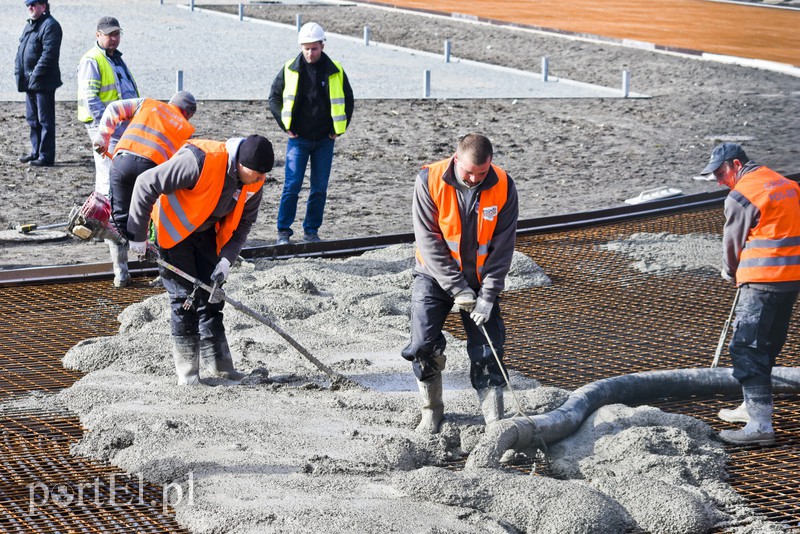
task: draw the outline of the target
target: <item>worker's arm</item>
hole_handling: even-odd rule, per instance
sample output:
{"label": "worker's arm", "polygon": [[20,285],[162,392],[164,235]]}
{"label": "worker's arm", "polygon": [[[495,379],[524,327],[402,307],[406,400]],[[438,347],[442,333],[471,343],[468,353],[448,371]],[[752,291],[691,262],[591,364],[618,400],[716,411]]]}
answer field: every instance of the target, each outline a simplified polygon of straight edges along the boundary
{"label": "worker's arm", "polygon": [[423,169],[419,174],[416,180],[412,205],[412,215],[416,245],[417,250],[423,259],[423,265],[417,264],[417,270],[428,274],[435,278],[441,287],[454,295],[469,288],[467,283],[455,260],[451,255],[440,228],[438,220],[439,210],[430,195],[427,184],[428,176],[428,169]]}
{"label": "worker's arm", "polygon": [[105,108],[104,104],[100,99],[99,95],[101,84],[101,77],[98,66],[95,60],[90,58],[84,58],[80,64],[78,70],[78,85],[79,97],[83,102],[84,106],[88,109],[93,118],[93,122],[97,123],[101,118]]}
{"label": "worker's arm", "polygon": [[505,286],[505,280],[511,265],[515,246],[517,222],[519,216],[517,191],[513,181],[509,176],[508,181],[508,192],[507,201],[498,214],[498,221],[491,242],[481,278],[482,284],[478,296],[488,302],[494,302]]}
{"label": "worker's arm", "polygon": [[110,103],[105,109],[98,125],[98,132],[93,140],[94,147],[109,147],[109,140],[115,131],[118,125],[123,122],[131,120],[135,114],[140,108],[145,99],[143,98],[135,98],[115,101]]}
{"label": "worker's arm", "polygon": [[143,241],[147,239],[150,215],[155,204],[161,194],[170,194],[180,189],[194,188],[199,178],[202,166],[202,162],[194,152],[185,146],[166,162],[143,173],[137,178],[132,194],[127,229],[132,241]]}
{"label": "worker's arm", "polygon": [[228,259],[231,264],[234,263],[245,244],[252,227],[257,219],[260,204],[262,199],[263,187],[247,199],[241,219],[236,229],[227,243],[222,248],[220,252],[220,257]]}
{"label": "worker's arm", "polygon": [[752,228],[757,225],[760,218],[760,210],[737,191],[733,190],[727,197],[724,204],[724,212],[726,220],[723,230],[723,248],[722,269],[731,279],[735,279],[735,277],[742,251]]}
{"label": "worker's arm", "polygon": [[284,131],[286,131],[281,119],[281,114],[283,105],[284,73],[283,66],[275,78],[271,87],[269,98],[269,107],[270,111],[280,128]]}

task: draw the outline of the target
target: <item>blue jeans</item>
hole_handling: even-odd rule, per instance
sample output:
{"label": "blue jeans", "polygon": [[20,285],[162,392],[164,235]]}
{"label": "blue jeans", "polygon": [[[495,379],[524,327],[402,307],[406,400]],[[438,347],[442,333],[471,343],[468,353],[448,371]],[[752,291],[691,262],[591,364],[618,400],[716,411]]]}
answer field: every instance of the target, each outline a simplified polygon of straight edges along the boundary
{"label": "blue jeans", "polygon": [[329,178],[332,164],[335,140],[326,137],[315,142],[297,137],[288,139],[285,163],[285,180],[278,213],[277,224],[278,231],[292,233],[291,226],[295,220],[299,195],[303,182],[306,167],[310,157],[310,188],[303,225],[304,233],[309,234],[317,234],[323,220],[323,213],[326,201]]}
{"label": "blue jeans", "polygon": [[55,90],[51,91],[26,91],[26,120],[30,127],[31,154],[48,163],[53,163],[55,159],[56,143]]}

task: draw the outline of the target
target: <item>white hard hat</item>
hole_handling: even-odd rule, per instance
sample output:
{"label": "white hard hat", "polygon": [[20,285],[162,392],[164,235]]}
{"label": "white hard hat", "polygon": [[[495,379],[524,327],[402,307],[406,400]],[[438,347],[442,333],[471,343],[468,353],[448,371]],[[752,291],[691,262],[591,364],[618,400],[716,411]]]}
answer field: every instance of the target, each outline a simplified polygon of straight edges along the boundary
{"label": "white hard hat", "polygon": [[326,37],[323,29],[319,24],[312,22],[303,25],[298,33],[298,44],[304,44],[325,41]]}

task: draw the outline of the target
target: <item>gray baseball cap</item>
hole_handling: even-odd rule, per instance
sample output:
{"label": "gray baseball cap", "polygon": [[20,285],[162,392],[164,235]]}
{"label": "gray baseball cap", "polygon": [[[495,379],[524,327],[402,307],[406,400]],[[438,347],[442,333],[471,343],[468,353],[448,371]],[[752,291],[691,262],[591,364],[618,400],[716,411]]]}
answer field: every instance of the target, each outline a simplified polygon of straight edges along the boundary
{"label": "gray baseball cap", "polygon": [[100,18],[97,25],[97,30],[107,35],[115,31],[121,31],[121,29],[118,21],[116,18],[109,16],[105,16]]}
{"label": "gray baseball cap", "polygon": [[706,166],[700,173],[701,176],[705,176],[709,181],[715,179],[713,173],[726,161],[737,159],[744,163],[748,160],[745,152],[739,144],[727,142],[717,145],[712,151],[709,162]]}

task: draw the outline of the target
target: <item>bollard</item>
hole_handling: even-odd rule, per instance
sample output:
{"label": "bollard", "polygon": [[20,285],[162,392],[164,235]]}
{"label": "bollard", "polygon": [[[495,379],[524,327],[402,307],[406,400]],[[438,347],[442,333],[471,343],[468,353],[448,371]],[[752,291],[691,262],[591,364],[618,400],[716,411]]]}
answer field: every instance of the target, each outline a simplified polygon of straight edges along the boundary
{"label": "bollard", "polygon": [[542,57],[542,82],[546,82],[548,81],[549,71],[549,61],[547,57]]}
{"label": "bollard", "polygon": [[182,70],[178,70],[176,74],[176,87],[177,87],[176,91],[182,91],[183,89],[183,72]]}
{"label": "bollard", "polygon": [[629,94],[630,84],[630,80],[631,76],[629,70],[623,70],[622,83],[622,88],[623,98],[628,98]]}
{"label": "bollard", "polygon": [[195,10],[195,2],[194,0],[190,0],[190,11],[194,12],[193,11]]}
{"label": "bollard", "polygon": [[423,78],[423,98],[428,98],[430,95],[430,70],[425,70]]}
{"label": "bollard", "polygon": [[369,26],[364,26],[364,42],[365,46],[369,46],[370,36],[370,30]]}
{"label": "bollard", "polygon": [[160,0],[160,5],[163,5],[164,1],[165,0]]}
{"label": "bollard", "polygon": [[302,26],[302,14],[297,14],[296,17],[296,27],[298,34]]}
{"label": "bollard", "polygon": [[444,43],[444,57],[445,63],[449,63],[450,61],[451,44],[449,40],[445,40]]}
{"label": "bollard", "polygon": [[241,3],[239,3],[238,8],[238,12],[239,20],[242,21],[243,21],[244,15],[244,5]]}

